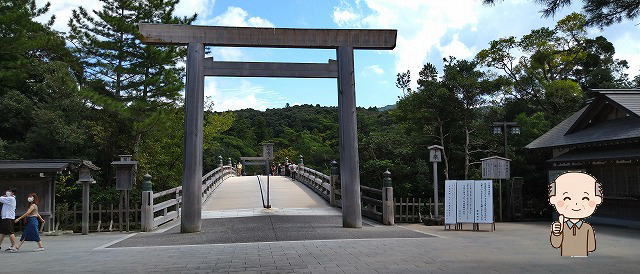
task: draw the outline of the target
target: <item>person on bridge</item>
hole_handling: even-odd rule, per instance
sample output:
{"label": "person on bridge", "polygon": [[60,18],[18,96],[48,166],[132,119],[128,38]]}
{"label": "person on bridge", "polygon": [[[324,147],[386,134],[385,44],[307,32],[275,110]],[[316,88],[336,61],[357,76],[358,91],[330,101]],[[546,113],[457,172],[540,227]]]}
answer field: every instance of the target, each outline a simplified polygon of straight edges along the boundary
{"label": "person on bridge", "polygon": [[[17,252],[25,241],[32,241],[37,242],[38,248],[34,251],[44,251],[44,248],[38,232],[40,227],[44,225],[45,221],[40,215],[38,211],[38,207],[39,199],[35,193],[32,193],[27,196],[27,200],[29,204],[28,210],[20,217],[15,220],[15,224],[16,223],[23,219],[26,219],[26,224],[24,228],[22,236],[21,235],[20,243],[14,248]],[[40,226],[38,221],[38,220],[40,221]]]}
{"label": "person on bridge", "polygon": [[240,162],[237,165],[237,174],[238,176],[242,176],[242,172],[243,166]]}
{"label": "person on bridge", "polygon": [[293,177],[295,172],[296,172],[297,168],[297,165],[295,164],[290,164],[289,167],[289,176]]}

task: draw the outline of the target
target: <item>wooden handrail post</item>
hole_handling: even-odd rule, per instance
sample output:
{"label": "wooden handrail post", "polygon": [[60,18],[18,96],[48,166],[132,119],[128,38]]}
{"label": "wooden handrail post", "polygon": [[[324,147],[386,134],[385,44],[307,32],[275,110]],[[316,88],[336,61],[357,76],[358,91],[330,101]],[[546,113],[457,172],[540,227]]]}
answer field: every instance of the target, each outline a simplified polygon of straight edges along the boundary
{"label": "wooden handrail post", "polygon": [[330,204],[333,208],[338,206],[336,197],[336,193],[337,185],[339,181],[340,172],[339,171],[338,164],[334,159],[331,163],[331,167],[330,186],[330,191],[329,195],[330,199]]}
{"label": "wooden handrail post", "polygon": [[395,208],[393,190],[390,170],[386,170],[383,174],[384,177],[383,182],[382,196],[383,204],[382,212],[383,214],[383,224],[388,225],[394,225],[395,221],[395,215],[394,210]]}
{"label": "wooden handrail post", "polygon": [[153,204],[154,206],[153,197],[153,193],[151,179],[151,175],[145,173],[144,178],[142,186],[142,194],[141,217],[141,225],[142,231],[147,232],[151,232],[154,228],[154,219]]}

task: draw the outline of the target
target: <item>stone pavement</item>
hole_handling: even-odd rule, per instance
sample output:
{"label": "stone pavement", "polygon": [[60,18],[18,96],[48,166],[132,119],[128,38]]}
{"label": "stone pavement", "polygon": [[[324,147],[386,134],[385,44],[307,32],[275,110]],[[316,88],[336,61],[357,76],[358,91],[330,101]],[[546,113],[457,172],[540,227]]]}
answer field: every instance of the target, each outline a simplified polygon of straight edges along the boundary
{"label": "stone pavement", "polygon": [[371,225],[365,224],[362,229],[350,229],[342,227],[342,216],[331,215],[327,216],[285,216],[275,215],[271,216],[258,216],[238,218],[219,218],[203,220],[201,233],[182,234],[178,226],[161,233],[142,233],[108,247],[130,247],[187,245],[204,244],[240,243],[317,240],[352,239],[399,238],[424,238],[432,236],[395,226]]}
{"label": "stone pavement", "polygon": [[548,243],[549,223],[497,223],[497,232],[443,231],[442,227],[428,227],[418,224],[402,225],[406,228],[434,234],[439,237],[411,239],[388,238],[384,239],[328,240],[252,243],[189,245],[166,247],[104,248],[127,235],[112,233],[96,233],[88,236],[74,235],[42,238],[48,250],[41,252],[31,252],[34,244],[26,244],[22,251],[16,254],[0,253],[0,272],[27,273],[84,273],[88,272],[133,273],[153,273],[267,272],[276,273],[289,272],[312,273],[428,273],[438,272],[471,273],[637,273],[640,254],[640,231],[594,225],[598,244],[597,251],[587,258],[562,258]]}

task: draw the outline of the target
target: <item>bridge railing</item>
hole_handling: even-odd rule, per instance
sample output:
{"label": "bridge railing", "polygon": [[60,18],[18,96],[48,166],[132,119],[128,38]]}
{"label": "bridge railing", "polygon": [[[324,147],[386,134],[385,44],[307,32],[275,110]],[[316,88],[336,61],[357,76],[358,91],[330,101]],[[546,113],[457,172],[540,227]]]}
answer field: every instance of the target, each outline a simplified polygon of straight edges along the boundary
{"label": "bridge railing", "polygon": [[331,190],[331,177],[315,170],[305,167],[298,167],[297,171],[294,174],[294,179],[306,185],[324,199],[328,201],[330,200]]}
{"label": "bridge railing", "polygon": [[[166,223],[180,218],[180,213],[182,198],[182,186],[177,187],[154,193],[151,187],[151,175],[145,175],[145,181],[143,185],[141,215],[141,225],[143,231],[151,231],[155,229],[159,226]],[[235,168],[231,166],[223,166],[215,169],[202,176],[202,198],[203,204],[207,200],[222,181],[236,174]]]}
{"label": "bridge railing", "polygon": [[[299,166],[296,172],[292,174],[292,178],[304,184],[330,203],[332,206],[341,207],[340,179],[337,170],[337,163],[333,162],[332,175],[327,175],[307,167]],[[362,215],[384,223],[383,217],[384,213],[383,190],[364,186],[360,186],[361,191]],[[393,198],[391,193],[390,201],[393,205]]]}

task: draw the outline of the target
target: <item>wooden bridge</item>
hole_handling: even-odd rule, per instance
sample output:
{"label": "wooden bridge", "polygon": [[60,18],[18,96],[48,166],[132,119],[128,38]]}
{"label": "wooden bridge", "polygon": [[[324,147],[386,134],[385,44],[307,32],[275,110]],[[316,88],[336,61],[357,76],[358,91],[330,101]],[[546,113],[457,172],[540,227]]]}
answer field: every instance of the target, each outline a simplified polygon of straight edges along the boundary
{"label": "wooden bridge", "polygon": [[[267,176],[238,176],[236,169],[232,165],[221,166],[203,176],[202,183],[202,219],[278,215],[341,215],[341,191],[340,178],[335,161],[332,174],[328,175],[301,165],[289,176],[269,176],[269,190],[267,190]],[[431,212],[434,204],[420,199],[393,197],[392,186],[387,186],[380,189],[361,186],[361,197],[362,215],[372,221],[387,224],[398,222],[420,222],[421,212]],[[180,220],[182,195],[182,186],[158,192],[142,191],[141,222],[143,231],[151,231],[166,223]],[[268,203],[272,208],[265,208]],[[383,207],[387,200],[387,208]],[[385,220],[384,214],[389,215]],[[385,197],[387,191],[389,198]]]}

